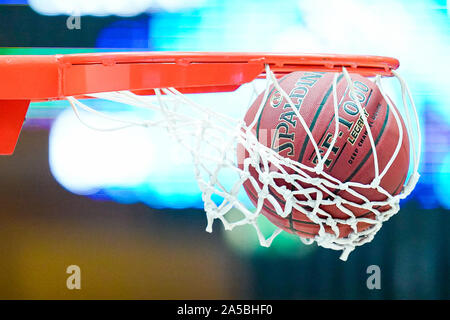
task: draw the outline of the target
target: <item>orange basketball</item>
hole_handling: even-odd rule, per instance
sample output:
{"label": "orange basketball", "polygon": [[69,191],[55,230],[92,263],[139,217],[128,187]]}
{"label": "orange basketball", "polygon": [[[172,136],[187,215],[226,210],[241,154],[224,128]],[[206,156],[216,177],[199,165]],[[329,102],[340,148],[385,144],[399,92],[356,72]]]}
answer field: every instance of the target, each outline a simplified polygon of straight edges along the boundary
{"label": "orange basketball", "polygon": [[[336,87],[339,119],[338,137],[324,166],[324,172],[344,182],[351,181],[370,185],[375,175],[373,153],[367,131],[355,102],[350,96],[348,84],[343,74],[339,74]],[[278,80],[282,88],[289,96],[310,130],[322,156],[326,153],[335,133],[335,117],[333,97],[333,83],[334,73],[308,72],[293,72]],[[283,156],[313,168],[318,160],[314,147],[294,111],[287,101],[272,85],[253,130],[259,142],[273,149]],[[397,107],[385,101],[377,85],[369,79],[359,75],[351,74],[356,97],[365,111],[376,148],[380,174],[390,160],[399,141],[400,131],[393,112]],[[311,221],[306,215],[295,209],[285,218],[278,215],[273,205],[266,199],[262,212],[272,223],[288,232],[307,238],[312,238],[318,234],[319,226]],[[408,173],[409,163],[409,141],[404,123],[397,111],[403,130],[403,137],[400,150],[394,161],[381,181],[380,186],[393,195],[400,193]],[[262,92],[248,110],[244,120],[248,126],[252,123],[264,97]],[[354,188],[370,201],[383,201],[387,197],[375,189]],[[350,217],[335,205],[320,205],[321,209],[338,219],[347,219]],[[374,213],[348,204],[343,205],[357,217],[374,218]],[[343,190],[329,190],[341,197],[354,203],[363,204],[362,200]],[[246,180],[244,187],[251,201],[256,205],[258,193],[250,182]],[[243,160],[250,155],[239,144],[238,149],[238,162],[241,169]],[[350,225],[338,224],[341,238],[348,236],[352,230]],[[285,206],[281,196],[271,187],[270,193],[278,200],[281,207]],[[371,224],[358,222],[357,229],[361,231],[367,229]],[[275,183],[293,190],[293,186],[281,179]],[[250,166],[250,173],[260,184],[257,171]],[[376,208],[380,211],[388,210],[390,205]],[[312,211],[312,207],[303,206],[305,210]],[[325,226],[326,232],[332,232],[330,227]],[[305,200],[305,196],[296,196],[300,200]],[[309,187],[303,183],[301,187]]]}

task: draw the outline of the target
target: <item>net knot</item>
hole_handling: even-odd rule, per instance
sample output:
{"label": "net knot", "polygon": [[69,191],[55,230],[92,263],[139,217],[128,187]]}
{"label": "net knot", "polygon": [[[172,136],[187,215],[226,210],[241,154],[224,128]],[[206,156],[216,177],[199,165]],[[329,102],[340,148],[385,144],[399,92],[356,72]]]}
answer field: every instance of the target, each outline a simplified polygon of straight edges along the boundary
{"label": "net knot", "polygon": [[259,179],[261,183],[265,185],[269,185],[272,181],[272,178],[270,174],[266,172],[261,172],[259,175]]}
{"label": "net knot", "polygon": [[321,185],[322,180],[319,178],[309,178],[308,180],[308,184],[309,183],[315,186]]}
{"label": "net knot", "polygon": [[351,226],[356,225],[357,221],[357,219],[355,217],[351,216],[345,221],[346,223],[346,224]]}
{"label": "net knot", "polygon": [[261,162],[261,161],[260,157],[258,153],[254,153],[251,157],[251,164],[253,167],[258,168],[260,166]]}
{"label": "net knot", "polygon": [[347,191],[349,189],[349,185],[347,183],[343,183],[339,185],[339,189],[342,191]]}
{"label": "net knot", "polygon": [[328,216],[326,220],[326,224],[330,226],[331,227],[335,227],[337,224],[336,220],[333,217],[329,216]]}
{"label": "net knot", "polygon": [[378,177],[375,177],[372,181],[370,185],[371,188],[377,189],[379,187],[381,180],[380,176],[376,176]]}
{"label": "net knot", "polygon": [[283,197],[286,201],[286,203],[291,202],[295,200],[295,196],[293,192],[285,187],[284,185],[282,188],[282,195]]}
{"label": "net knot", "polygon": [[336,206],[339,207],[342,205],[342,199],[343,198],[336,196],[333,201]]}
{"label": "net knot", "polygon": [[314,172],[319,175],[321,175],[323,172],[323,164],[321,161],[319,164],[314,167]]}

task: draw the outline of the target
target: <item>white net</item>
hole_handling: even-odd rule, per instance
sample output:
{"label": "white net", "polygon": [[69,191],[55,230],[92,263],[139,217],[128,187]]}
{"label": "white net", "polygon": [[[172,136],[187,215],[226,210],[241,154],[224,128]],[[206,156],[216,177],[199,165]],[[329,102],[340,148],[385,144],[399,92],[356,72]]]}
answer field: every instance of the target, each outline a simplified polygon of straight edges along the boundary
{"label": "white net", "polygon": [[[306,238],[297,233],[305,244],[316,242],[319,246],[336,250],[342,250],[341,259],[346,260],[350,252],[356,247],[371,241],[384,222],[399,211],[399,201],[412,191],[417,181],[421,142],[418,116],[409,90],[400,76],[394,73],[400,84],[407,134],[402,132],[401,115],[393,108],[393,114],[399,129],[399,140],[386,166],[380,169],[377,151],[371,130],[359,100],[353,99],[363,120],[373,155],[374,173],[372,183],[364,184],[353,181],[343,182],[325,172],[324,165],[338,137],[338,105],[336,89],[337,72],[333,81],[333,99],[336,125],[330,147],[322,155],[318,149],[318,144],[298,109],[291,107],[311,142],[318,157],[316,166],[308,166],[283,156],[258,141],[253,129],[268,95],[270,86],[274,86],[291,106],[295,106],[289,95],[285,92],[268,66],[266,66],[266,81],[263,99],[253,122],[247,125],[243,119],[232,118],[211,107],[201,105],[173,88],[155,89],[155,97],[137,95],[127,91],[93,94],[94,98],[106,99],[152,110],[157,116],[150,121],[132,121],[116,118],[93,109],[73,97],[67,97],[79,119],[83,122],[79,108],[120,123],[118,127],[107,129],[115,130],[131,126],[163,126],[183,146],[191,153],[195,168],[195,176],[202,193],[207,220],[207,231],[212,232],[213,222],[218,218],[227,230],[246,224],[253,225],[262,246],[269,246],[277,235],[286,229],[279,226],[270,235],[263,234],[258,225],[258,218],[268,206],[281,218],[289,219],[293,211],[303,214],[318,231]],[[380,182],[394,161],[405,138],[410,140],[412,160],[409,177],[400,193],[392,195],[380,186]],[[372,201],[362,194],[364,189],[373,189],[386,196],[380,201]],[[243,198],[245,184],[254,189],[257,196],[252,205]],[[347,82],[351,97],[356,97],[351,76],[343,67],[342,73]],[[336,218],[324,207],[335,206],[347,216]],[[378,76],[374,80],[386,102],[390,100],[382,86],[382,78]],[[230,219],[227,214],[234,208],[242,213],[240,219]],[[348,207],[364,209],[369,215],[357,215]],[[353,202],[339,195],[339,190],[352,195]],[[246,157],[239,163],[238,156],[239,148],[245,151]],[[342,235],[343,225],[350,231]],[[361,222],[368,226],[361,230]]]}

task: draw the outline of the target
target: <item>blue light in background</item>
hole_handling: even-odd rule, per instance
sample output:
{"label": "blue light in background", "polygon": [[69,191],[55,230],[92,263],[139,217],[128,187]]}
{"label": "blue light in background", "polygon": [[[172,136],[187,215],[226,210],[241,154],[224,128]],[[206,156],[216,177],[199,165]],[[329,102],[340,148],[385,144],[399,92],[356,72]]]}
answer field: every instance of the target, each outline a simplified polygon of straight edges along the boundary
{"label": "blue light in background", "polygon": [[13,5],[26,5],[28,2],[28,0],[0,0],[0,4]]}
{"label": "blue light in background", "polygon": [[446,209],[450,209],[450,199],[449,195],[450,185],[450,151],[447,150],[446,156],[442,159],[442,162],[435,176],[436,182],[434,190],[439,200],[440,204],[446,208]]}
{"label": "blue light in background", "polygon": [[[281,4],[271,0],[249,1],[223,1],[213,0],[207,2],[199,8],[177,13],[157,12],[152,15],[150,26],[150,39],[155,50],[170,51],[279,51],[275,45],[278,35],[288,28],[301,23],[301,13],[296,7],[298,1],[286,0]],[[291,39],[296,42],[301,39]]]}
{"label": "blue light in background", "polygon": [[116,21],[101,31],[97,38],[96,46],[99,48],[131,48],[128,50],[136,50],[143,49],[152,50],[151,44],[149,42],[149,18],[146,14],[135,19],[129,19]]}

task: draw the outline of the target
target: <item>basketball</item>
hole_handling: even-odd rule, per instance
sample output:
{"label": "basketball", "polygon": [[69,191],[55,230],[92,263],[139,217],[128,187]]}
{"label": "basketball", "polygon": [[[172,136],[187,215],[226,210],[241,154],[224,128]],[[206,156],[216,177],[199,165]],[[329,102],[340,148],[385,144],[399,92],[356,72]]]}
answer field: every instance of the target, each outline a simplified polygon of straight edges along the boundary
{"label": "basketball", "polygon": [[[395,116],[395,111],[400,121],[403,133],[400,148],[396,157],[380,181],[380,186],[390,194],[395,195],[400,193],[408,173],[409,163],[409,141],[406,128],[394,104],[385,101],[378,87],[372,80],[356,74],[351,74],[354,90],[353,100],[346,79],[342,73],[338,75],[336,88],[338,108],[338,136],[323,167],[323,172],[343,182],[358,182],[366,185],[371,183],[375,177],[374,156],[368,132],[355,100],[359,101],[370,127],[378,159],[379,173],[383,172],[394,153],[400,138],[400,129]],[[258,115],[257,123],[252,129],[259,142],[285,157],[312,168],[317,164],[318,158],[313,143],[292,108],[297,109],[305,122],[316,142],[321,156],[325,155],[334,137],[336,121],[334,108],[333,87],[334,73],[312,72],[293,72],[277,80],[281,87],[292,100],[293,107],[288,102],[274,86],[270,87],[266,101],[262,101],[264,93],[260,94],[247,111],[244,120],[248,127]],[[303,213],[294,208],[285,219],[278,214],[273,204],[265,200],[261,213],[275,225],[286,231],[304,238],[313,238],[318,234],[320,226],[312,221]],[[387,196],[374,188],[355,188],[357,192],[367,198],[370,202],[386,200]],[[320,208],[334,219],[348,219],[349,215],[335,205],[321,204]],[[373,211],[345,203],[344,207],[352,212],[356,218],[374,219],[375,215]],[[362,200],[345,190],[329,190],[334,194],[353,203],[363,204]],[[249,180],[243,184],[247,194],[256,207],[258,193]],[[338,223],[340,239],[346,237],[353,231],[348,224]],[[238,160],[240,168],[248,153],[238,144]],[[276,198],[282,208],[286,207],[282,197],[272,188],[268,191]],[[357,232],[370,228],[372,224],[358,221]],[[292,191],[294,187],[285,181],[276,180],[277,186],[285,186]],[[250,166],[250,173],[262,187],[256,169]],[[375,208],[381,212],[390,209],[389,204]],[[329,226],[325,226],[325,230],[328,234],[333,232]],[[297,200],[305,200],[304,196],[296,195]],[[312,207],[302,206],[305,210],[312,211]],[[307,188],[307,184],[303,182],[302,187]],[[262,111],[258,114],[261,105]]]}

